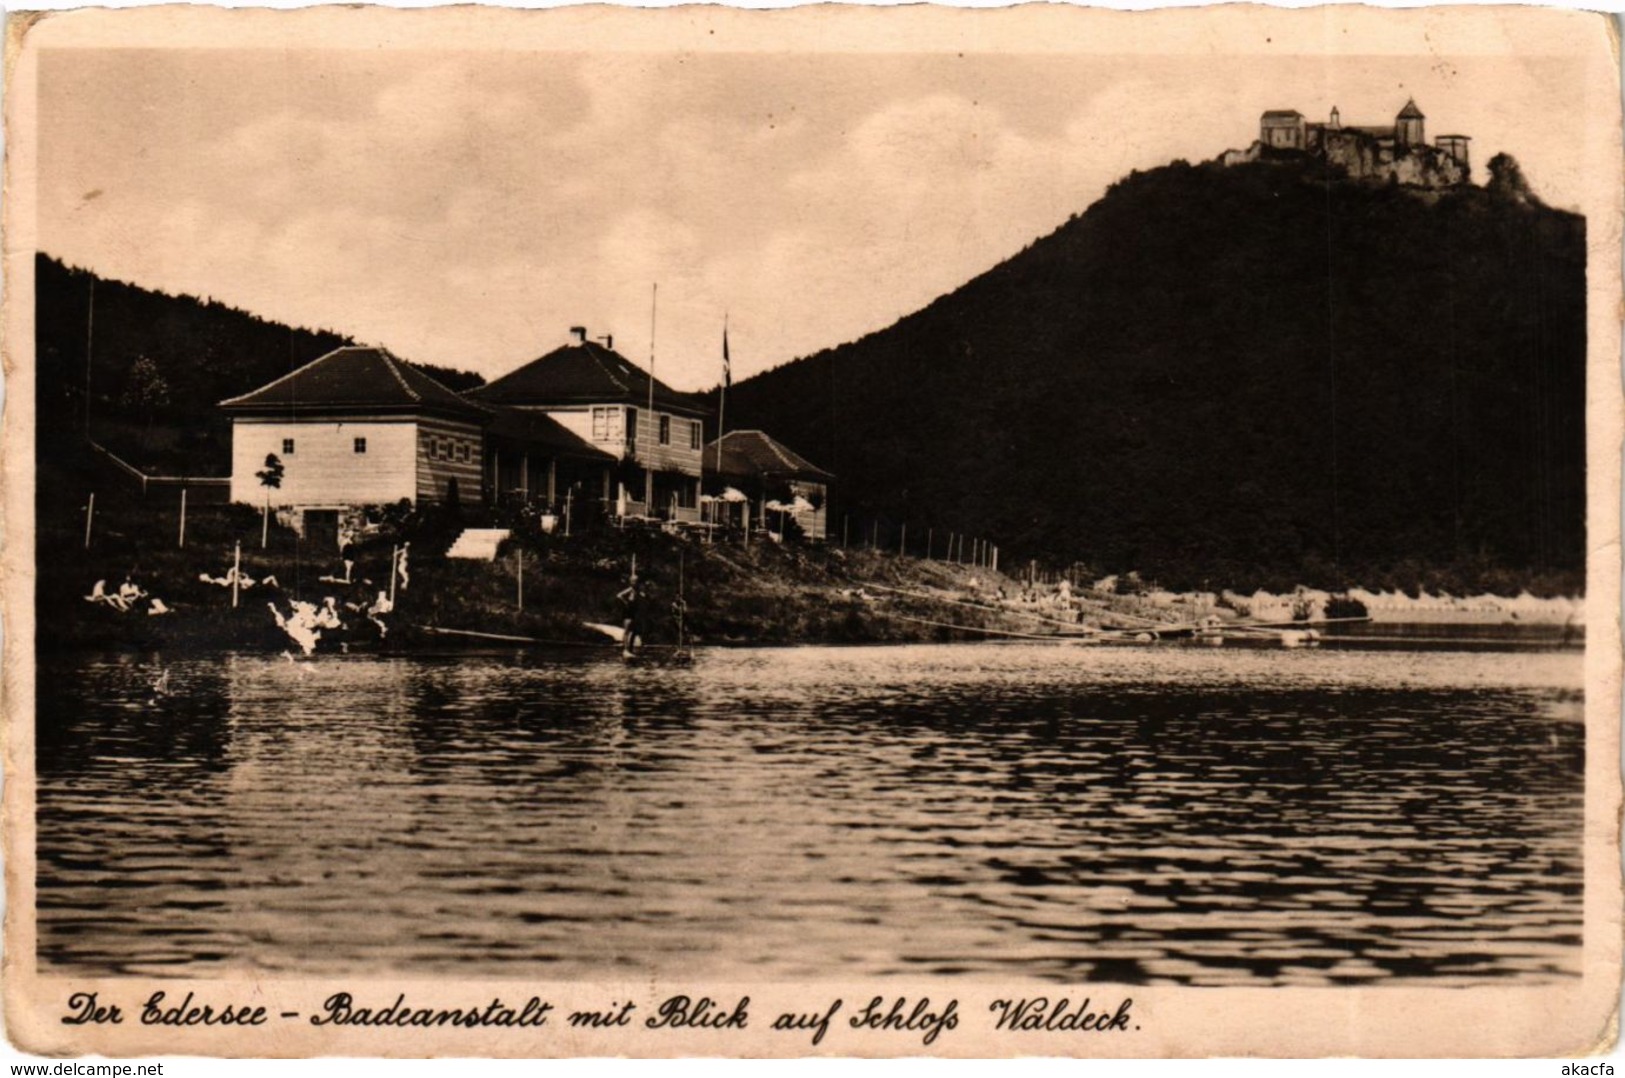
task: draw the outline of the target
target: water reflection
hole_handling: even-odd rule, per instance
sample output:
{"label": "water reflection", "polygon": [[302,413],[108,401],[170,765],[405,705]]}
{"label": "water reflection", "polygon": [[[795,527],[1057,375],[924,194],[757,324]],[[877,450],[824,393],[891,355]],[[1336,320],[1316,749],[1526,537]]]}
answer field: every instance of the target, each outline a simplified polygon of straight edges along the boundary
{"label": "water reflection", "polygon": [[169,663],[171,696],[151,701],[160,658],[91,659],[41,673],[39,692],[39,957],[46,969],[200,975],[268,971],[318,975],[345,971],[601,977],[620,972],[777,978],[961,973],[1006,978],[1208,984],[1537,981],[1579,972],[1583,742],[1578,654],[1140,651],[963,646],[705,653],[693,670],[632,669],[573,656],[344,657],[307,664],[247,655]]}

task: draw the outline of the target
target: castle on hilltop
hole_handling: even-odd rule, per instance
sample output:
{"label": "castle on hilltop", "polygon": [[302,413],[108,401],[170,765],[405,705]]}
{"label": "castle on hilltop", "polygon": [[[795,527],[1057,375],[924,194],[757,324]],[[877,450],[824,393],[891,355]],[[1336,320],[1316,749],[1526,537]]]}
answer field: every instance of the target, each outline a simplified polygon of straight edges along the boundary
{"label": "castle on hilltop", "polygon": [[1222,159],[1227,166],[1283,153],[1306,153],[1342,168],[1353,179],[1435,188],[1466,184],[1470,179],[1469,136],[1455,134],[1438,136],[1431,146],[1426,141],[1424,115],[1411,98],[1389,125],[1343,125],[1338,108],[1333,105],[1327,123],[1310,122],[1297,110],[1268,109],[1261,115],[1259,139],[1247,150],[1227,151]]}

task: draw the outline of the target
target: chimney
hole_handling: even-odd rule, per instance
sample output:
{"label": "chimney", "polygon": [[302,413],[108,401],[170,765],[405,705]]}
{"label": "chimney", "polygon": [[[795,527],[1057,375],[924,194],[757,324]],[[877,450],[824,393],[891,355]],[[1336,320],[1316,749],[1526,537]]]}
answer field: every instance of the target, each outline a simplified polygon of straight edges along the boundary
{"label": "chimney", "polygon": [[613,351],[613,335],[609,334],[604,337],[606,350]]}
{"label": "chimney", "polygon": [[578,344],[584,344],[587,336],[587,331],[586,327],[580,326],[571,326],[569,332],[574,335]]}

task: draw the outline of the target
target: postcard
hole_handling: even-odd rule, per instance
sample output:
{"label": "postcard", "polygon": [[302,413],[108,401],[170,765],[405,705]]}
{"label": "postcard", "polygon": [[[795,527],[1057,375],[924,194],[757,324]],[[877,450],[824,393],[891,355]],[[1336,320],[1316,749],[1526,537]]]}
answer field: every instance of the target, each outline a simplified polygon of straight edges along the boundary
{"label": "postcard", "polygon": [[1585,1056],[1611,1047],[1620,985],[1619,738],[1621,122],[1617,44],[1603,15],[1517,8],[1105,11],[1040,4],[985,11],[935,8],[141,9],[12,14],[8,24],[4,480],[6,1031],[35,1055],[154,1056]]}

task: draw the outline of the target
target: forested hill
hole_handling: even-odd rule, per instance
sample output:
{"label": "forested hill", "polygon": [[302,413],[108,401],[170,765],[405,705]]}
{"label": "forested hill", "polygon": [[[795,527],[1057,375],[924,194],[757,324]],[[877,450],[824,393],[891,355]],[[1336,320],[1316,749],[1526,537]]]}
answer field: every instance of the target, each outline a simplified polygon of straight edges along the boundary
{"label": "forested hill", "polygon": [[1169,586],[1401,585],[1579,587],[1584,577],[1585,253],[1583,218],[1540,205],[1509,158],[1498,159],[1489,185],[1428,193],[1346,182],[1299,158],[1231,167],[1178,163],[1124,179],[1088,210],[1009,260],[885,330],[738,383],[727,402],[730,429],[762,427],[837,476],[835,513],[881,521],[881,536],[930,527],[987,536],[1000,544],[1004,561],[1083,562],[1096,572],[1137,570]]}
{"label": "forested hill", "polygon": [[[85,429],[85,388],[89,368],[91,436],[132,461],[174,474],[223,475],[229,471],[229,423],[216,406],[220,400],[254,389],[339,346],[355,342],[332,331],[294,328],[251,315],[216,301],[170,295],[103,278],[40,253],[36,258],[37,405],[42,449],[50,438],[79,437]],[[480,376],[419,364],[455,389],[480,384]]]}

